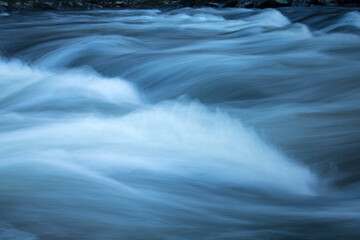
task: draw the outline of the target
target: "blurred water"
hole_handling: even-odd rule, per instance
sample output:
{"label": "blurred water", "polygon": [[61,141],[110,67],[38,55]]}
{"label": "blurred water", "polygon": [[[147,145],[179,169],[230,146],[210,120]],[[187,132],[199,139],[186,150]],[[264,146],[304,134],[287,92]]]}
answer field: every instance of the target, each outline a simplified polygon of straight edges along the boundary
{"label": "blurred water", "polygon": [[42,240],[65,239],[73,240],[144,239],[360,239],[360,207],[360,14],[356,10],[328,8],[286,8],[278,10],[206,9],[144,10],[66,12],[28,12],[0,15],[0,240]]}

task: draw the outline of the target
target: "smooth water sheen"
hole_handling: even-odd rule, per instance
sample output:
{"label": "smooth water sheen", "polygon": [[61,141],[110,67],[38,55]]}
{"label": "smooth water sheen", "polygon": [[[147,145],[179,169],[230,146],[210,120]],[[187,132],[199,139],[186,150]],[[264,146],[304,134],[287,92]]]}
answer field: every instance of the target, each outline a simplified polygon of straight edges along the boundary
{"label": "smooth water sheen", "polygon": [[81,240],[158,239],[286,239],[347,239],[360,239],[360,13],[354,9],[316,8],[312,9],[287,8],[279,10],[213,9],[184,9],[168,11],[142,10],[65,12],[30,12],[3,14],[0,18],[0,240]]}

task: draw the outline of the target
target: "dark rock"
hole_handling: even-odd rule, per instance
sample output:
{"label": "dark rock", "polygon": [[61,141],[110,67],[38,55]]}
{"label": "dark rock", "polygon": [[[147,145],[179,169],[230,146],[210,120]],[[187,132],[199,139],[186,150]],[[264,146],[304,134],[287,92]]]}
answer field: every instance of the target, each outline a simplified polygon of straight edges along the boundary
{"label": "dark rock", "polygon": [[0,6],[3,7],[7,7],[10,5],[6,2],[2,1],[0,1]]}
{"label": "dark rock", "polygon": [[360,0],[0,0],[0,11],[7,11],[27,9],[52,10],[57,9],[98,9],[105,8],[109,9],[122,8],[142,8],[147,9],[151,8],[170,9],[185,7],[204,7],[204,6],[216,8],[232,7],[255,8],[273,8],[291,6],[307,7],[312,6],[335,6],[360,7]]}
{"label": "dark rock", "polygon": [[256,1],[255,7],[258,8],[275,8],[280,7],[291,6],[292,3],[290,1],[284,0],[258,0],[260,1]]}
{"label": "dark rock", "polygon": [[247,8],[255,8],[255,1],[251,0],[240,0],[236,5],[236,7]]}
{"label": "dark rock", "polygon": [[207,1],[206,6],[214,8],[220,8],[224,7],[224,4],[216,3],[212,2],[208,2]]}
{"label": "dark rock", "polygon": [[0,1],[0,13],[3,12],[7,11],[9,6],[7,2]]}
{"label": "dark rock", "polygon": [[222,7],[236,7],[238,3],[238,1],[236,0],[228,0],[224,6]]}
{"label": "dark rock", "polygon": [[34,5],[35,8],[47,10],[52,10],[57,8],[55,7],[53,2],[41,1],[37,2]]}

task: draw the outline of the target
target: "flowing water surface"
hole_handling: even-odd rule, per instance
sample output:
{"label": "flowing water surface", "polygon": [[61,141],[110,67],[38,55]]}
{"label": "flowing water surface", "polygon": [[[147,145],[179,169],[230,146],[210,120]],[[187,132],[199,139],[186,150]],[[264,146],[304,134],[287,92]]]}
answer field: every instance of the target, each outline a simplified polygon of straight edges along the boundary
{"label": "flowing water surface", "polygon": [[360,239],[360,15],[357,9],[313,8],[286,8],[278,10],[205,9],[141,10],[59,12],[30,12],[1,14],[0,22],[0,240],[108,240],[131,239],[322,239]]}

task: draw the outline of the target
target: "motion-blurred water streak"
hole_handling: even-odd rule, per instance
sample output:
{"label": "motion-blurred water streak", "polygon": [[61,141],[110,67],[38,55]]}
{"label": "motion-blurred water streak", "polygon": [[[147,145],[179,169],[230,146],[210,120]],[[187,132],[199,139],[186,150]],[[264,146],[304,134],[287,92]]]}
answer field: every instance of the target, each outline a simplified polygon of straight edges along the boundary
{"label": "motion-blurred water streak", "polygon": [[317,8],[286,8],[277,10],[205,9],[151,10],[28,12],[0,14],[0,240],[65,240],[178,239],[360,239],[360,13],[355,9]]}

